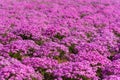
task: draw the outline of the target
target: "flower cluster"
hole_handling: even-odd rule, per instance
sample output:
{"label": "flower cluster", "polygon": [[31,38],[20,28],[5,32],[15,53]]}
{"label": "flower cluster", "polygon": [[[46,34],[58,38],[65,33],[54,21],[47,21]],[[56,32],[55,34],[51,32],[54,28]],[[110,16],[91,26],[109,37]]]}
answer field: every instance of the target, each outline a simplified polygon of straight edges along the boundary
{"label": "flower cluster", "polygon": [[120,80],[120,0],[0,0],[0,80]]}
{"label": "flower cluster", "polygon": [[57,78],[63,80],[61,79],[65,80],[63,79],[67,80],[74,79],[74,80],[81,79],[85,80],[84,79],[90,80],[88,79],[92,80],[96,80],[97,79],[96,74],[95,72],[89,64],[89,62],[88,64],[85,60],[85,62],[68,62],[59,64],[55,69],[51,71],[49,69],[49,72],[54,73],[52,74],[56,77],[59,77]]}
{"label": "flower cluster", "polygon": [[33,68],[29,66],[27,66],[23,64],[15,59],[11,58],[5,58],[1,56],[0,59],[0,80],[42,80],[42,75],[35,72]]}

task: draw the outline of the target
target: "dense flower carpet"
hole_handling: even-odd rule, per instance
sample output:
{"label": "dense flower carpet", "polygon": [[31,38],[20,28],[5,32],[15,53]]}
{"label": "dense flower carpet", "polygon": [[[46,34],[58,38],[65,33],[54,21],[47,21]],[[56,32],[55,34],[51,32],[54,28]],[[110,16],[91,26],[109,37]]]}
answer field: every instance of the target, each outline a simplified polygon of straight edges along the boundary
{"label": "dense flower carpet", "polygon": [[0,0],[0,80],[120,80],[120,0]]}

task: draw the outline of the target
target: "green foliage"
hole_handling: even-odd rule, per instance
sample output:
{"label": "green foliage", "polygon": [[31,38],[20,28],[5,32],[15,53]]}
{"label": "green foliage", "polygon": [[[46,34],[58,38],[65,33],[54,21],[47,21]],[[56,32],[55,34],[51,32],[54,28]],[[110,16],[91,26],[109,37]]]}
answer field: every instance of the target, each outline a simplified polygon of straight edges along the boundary
{"label": "green foliage", "polygon": [[77,48],[76,50],[75,48],[75,44],[71,44],[71,46],[69,46],[69,52],[75,54],[79,53],[78,52]]}
{"label": "green foliage", "polygon": [[83,13],[80,15],[80,18],[83,18],[88,15]]}
{"label": "green foliage", "polygon": [[95,72],[97,73],[96,76],[100,77],[101,79],[103,75],[102,74],[102,69],[98,67],[97,71]]}
{"label": "green foliage", "polygon": [[65,36],[60,34],[61,33],[57,33],[54,37],[60,39],[58,40],[62,40]]}
{"label": "green foliage", "polygon": [[46,73],[46,69],[39,68],[38,70],[44,77],[44,79],[42,80],[54,80],[54,78],[52,74],[47,72]]}
{"label": "green foliage", "polygon": [[98,63],[94,65],[92,64],[89,65],[92,67],[101,66],[103,64],[100,63]]}
{"label": "green foliage", "polygon": [[20,34],[20,36],[21,36],[23,40],[32,40],[32,35],[27,36],[23,34]]}
{"label": "green foliage", "polygon": [[116,32],[118,31],[113,31],[116,36],[119,37],[120,37],[120,33]]}
{"label": "green foliage", "polygon": [[88,33],[86,33],[87,38],[91,38],[92,37],[92,33],[90,32]]}
{"label": "green foliage", "polygon": [[9,52],[9,56],[10,56],[16,59],[21,60],[22,58],[22,57],[19,52],[17,53],[15,53]]}
{"label": "green foliage", "polygon": [[37,43],[35,44],[41,45],[45,42],[41,40],[38,40],[34,42]]}
{"label": "green foliage", "polygon": [[89,78],[85,76],[82,76],[80,77],[84,80],[92,80],[90,79]]}
{"label": "green foliage", "polygon": [[32,80],[38,80],[36,78],[32,77]]}
{"label": "green foliage", "polygon": [[94,27],[97,28],[103,28],[107,25],[103,23],[99,24],[94,24]]}
{"label": "green foliage", "polygon": [[8,34],[6,31],[3,35],[2,33],[2,37],[5,38]]}
{"label": "green foliage", "polygon": [[35,49],[34,48],[30,48],[29,50],[28,48],[27,54],[24,56],[27,56],[32,57],[34,52],[35,52]]}
{"label": "green foliage", "polygon": [[61,59],[64,57],[65,53],[63,50],[58,50],[60,53],[59,58],[60,56],[60,60]]}
{"label": "green foliage", "polygon": [[61,53],[60,54],[59,56],[55,56],[54,59],[55,59],[60,63],[66,62],[67,60],[64,55],[65,55],[65,52],[61,50],[57,50]]}

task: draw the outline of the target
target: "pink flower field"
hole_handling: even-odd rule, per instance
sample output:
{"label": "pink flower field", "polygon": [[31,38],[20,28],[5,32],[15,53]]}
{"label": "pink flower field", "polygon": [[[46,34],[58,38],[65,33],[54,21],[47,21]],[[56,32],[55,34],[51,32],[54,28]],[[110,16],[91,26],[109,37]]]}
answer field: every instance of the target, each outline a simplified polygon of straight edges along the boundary
{"label": "pink flower field", "polygon": [[0,80],[120,80],[120,0],[0,0]]}

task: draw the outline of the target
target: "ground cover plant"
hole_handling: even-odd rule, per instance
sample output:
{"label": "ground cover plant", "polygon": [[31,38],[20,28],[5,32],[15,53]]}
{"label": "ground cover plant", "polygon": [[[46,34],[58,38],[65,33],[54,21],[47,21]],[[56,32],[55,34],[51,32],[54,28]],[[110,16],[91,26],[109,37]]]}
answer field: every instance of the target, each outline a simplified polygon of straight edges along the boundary
{"label": "ground cover plant", "polygon": [[0,80],[120,80],[120,0],[0,0]]}

